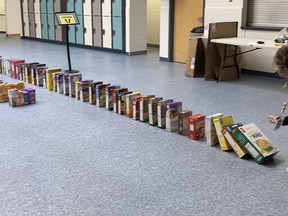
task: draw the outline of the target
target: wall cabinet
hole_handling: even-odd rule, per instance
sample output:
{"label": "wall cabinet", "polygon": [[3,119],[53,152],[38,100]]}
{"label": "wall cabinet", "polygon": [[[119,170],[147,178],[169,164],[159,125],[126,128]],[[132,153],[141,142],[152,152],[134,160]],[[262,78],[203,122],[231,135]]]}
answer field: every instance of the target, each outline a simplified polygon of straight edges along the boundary
{"label": "wall cabinet", "polygon": [[55,12],[70,12],[75,11],[79,21],[79,25],[70,25],[68,29],[69,41],[72,44],[77,44],[125,51],[124,45],[125,43],[125,25],[123,24],[125,21],[125,0],[21,0],[22,26],[23,31],[22,33],[24,37],[45,39],[47,40],[66,41],[66,27],[59,25],[55,16]]}

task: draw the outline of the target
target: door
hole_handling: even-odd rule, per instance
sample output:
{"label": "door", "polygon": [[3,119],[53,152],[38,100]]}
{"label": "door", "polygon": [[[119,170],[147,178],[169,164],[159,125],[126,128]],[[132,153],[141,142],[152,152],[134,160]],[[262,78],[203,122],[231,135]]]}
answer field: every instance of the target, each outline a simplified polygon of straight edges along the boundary
{"label": "door", "polygon": [[42,32],[41,23],[41,18],[40,13],[35,13],[35,22],[36,34],[36,38],[42,38],[42,37],[41,30]]}
{"label": "door", "polygon": [[79,16],[83,16],[83,0],[75,0],[75,11],[78,17]]}
{"label": "door", "polygon": [[115,0],[113,1],[112,2],[112,16],[122,16],[122,0]]}
{"label": "door", "polygon": [[48,38],[51,40],[55,40],[55,27],[54,18],[54,14],[49,14],[47,15],[48,21]]}
{"label": "door", "polygon": [[113,33],[112,31],[113,37],[113,49],[123,50],[121,49],[123,49],[123,45],[122,28],[122,17],[117,17],[113,16],[112,18],[113,24]]}
{"label": "door", "polygon": [[91,16],[92,14],[92,0],[85,0],[83,3],[83,14],[86,16]]}
{"label": "door", "polygon": [[111,0],[102,0],[102,16],[111,16]]}
{"label": "door", "polygon": [[77,24],[75,28],[76,36],[76,43],[79,44],[84,44],[84,34],[83,19],[84,19],[83,16],[78,16],[79,22],[78,26]]}
{"label": "door", "polygon": [[31,37],[35,38],[36,36],[36,31],[35,18],[35,14],[33,13],[28,13],[29,15],[29,21],[30,37]]}
{"label": "door", "polygon": [[102,12],[100,11],[102,11],[101,0],[94,0],[92,3],[92,15],[95,16],[101,16]]}
{"label": "door", "polygon": [[26,13],[28,13],[28,0],[23,0],[22,3],[23,12]]}
{"label": "door", "polygon": [[25,13],[23,13],[23,17],[24,23],[23,22],[24,26],[24,30],[23,35],[27,37],[31,36],[30,35],[30,31],[29,28],[30,30],[29,25],[29,13],[27,12]]}
{"label": "door", "polygon": [[47,14],[45,13],[41,13],[41,26],[42,38],[44,39],[48,39],[48,25]]}
{"label": "door", "polygon": [[108,48],[112,48],[112,22],[111,17],[102,17],[102,31],[103,43],[103,47]]}
{"label": "door", "polygon": [[201,19],[203,15],[203,0],[174,0],[174,24],[173,29],[174,27],[173,40],[173,62],[186,63],[188,44],[189,34],[192,29],[203,24]]}
{"label": "door", "polygon": [[85,14],[84,19],[84,41],[85,45],[89,45],[91,46],[93,45],[92,38],[92,16],[86,16]]}
{"label": "door", "polygon": [[93,21],[92,21],[93,23],[92,24],[93,28],[92,33],[93,31],[93,46],[102,47],[102,40],[103,42],[102,35],[102,25],[101,16],[93,16]]}

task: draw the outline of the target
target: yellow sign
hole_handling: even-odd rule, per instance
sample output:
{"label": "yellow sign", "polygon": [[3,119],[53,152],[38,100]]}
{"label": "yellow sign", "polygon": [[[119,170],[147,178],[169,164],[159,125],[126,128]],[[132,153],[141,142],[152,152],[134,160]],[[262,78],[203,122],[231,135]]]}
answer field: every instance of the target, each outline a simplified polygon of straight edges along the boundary
{"label": "yellow sign", "polygon": [[75,20],[73,15],[60,15],[59,17],[61,21],[62,26],[63,25],[67,25],[76,24]]}

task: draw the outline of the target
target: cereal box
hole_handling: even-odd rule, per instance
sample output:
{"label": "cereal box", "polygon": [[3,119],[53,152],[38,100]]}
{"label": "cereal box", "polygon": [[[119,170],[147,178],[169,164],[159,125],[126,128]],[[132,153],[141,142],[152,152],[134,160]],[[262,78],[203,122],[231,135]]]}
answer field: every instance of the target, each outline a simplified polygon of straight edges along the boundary
{"label": "cereal box", "polygon": [[49,91],[53,91],[53,73],[60,72],[63,70],[60,68],[47,68],[46,71],[46,86]]}
{"label": "cereal box", "polygon": [[126,113],[125,113],[127,117],[132,118],[133,114],[133,98],[137,96],[139,96],[142,94],[139,92],[135,92],[125,95],[125,103]]}
{"label": "cereal box", "polygon": [[36,70],[36,85],[39,86],[43,86],[44,84],[44,80],[45,72],[47,68],[48,67],[43,66],[45,67],[37,67]]}
{"label": "cereal box", "polygon": [[177,131],[178,129],[178,118],[179,114],[182,110],[182,102],[173,102],[167,105],[166,120],[166,130],[169,131]]}
{"label": "cereal box", "polygon": [[205,116],[202,114],[196,114],[189,117],[189,130],[188,137],[193,140],[197,140],[203,137],[204,137],[205,133]]}
{"label": "cereal box", "polygon": [[157,110],[157,105],[159,101],[163,100],[163,98],[161,97],[153,97],[155,98],[150,98],[148,101],[148,112],[149,120],[149,124],[153,126],[157,126],[158,125]]}
{"label": "cereal box", "polygon": [[129,94],[134,93],[131,91],[127,91],[125,92],[121,92],[118,96],[118,114],[123,115],[127,114],[126,113],[126,95]]}
{"label": "cereal box", "polygon": [[89,85],[89,103],[92,105],[96,105],[96,86],[100,84],[104,84],[103,83],[102,81],[98,81],[96,82],[91,82]]}
{"label": "cereal box", "polygon": [[76,82],[75,83],[75,99],[80,100],[80,87],[81,83],[82,82],[78,81]]}
{"label": "cereal box", "polygon": [[189,118],[192,114],[192,111],[190,110],[184,110],[179,113],[178,122],[178,134],[186,136],[188,136],[189,130]]}
{"label": "cereal box", "polygon": [[9,106],[14,107],[18,106],[17,105],[18,95],[18,90],[16,89],[9,89],[8,92]]}
{"label": "cereal box", "polygon": [[118,97],[120,93],[128,91],[128,88],[118,88],[120,89],[115,89],[115,90],[113,94],[113,112],[118,113]]}
{"label": "cereal box", "polygon": [[106,98],[105,96],[106,102],[106,109],[112,111],[113,109],[113,95],[115,91],[115,89],[119,89],[120,87],[120,85],[109,85],[111,86],[107,86],[105,90],[106,94]]}
{"label": "cereal box", "polygon": [[158,126],[160,128],[165,129],[166,125],[166,119],[167,105],[173,102],[173,100],[172,99],[168,99],[166,100],[162,100],[157,103],[157,110]]}
{"label": "cereal box", "polygon": [[140,118],[140,101],[142,97],[143,96],[137,96],[133,98],[133,117],[131,117],[135,120],[139,120]]}
{"label": "cereal box", "polygon": [[70,74],[69,73],[65,73],[63,79],[63,93],[64,95],[69,96],[69,78]]}
{"label": "cereal box", "polygon": [[33,65],[33,67],[31,68],[32,82],[33,85],[37,85],[37,77],[38,69],[40,68],[44,69],[43,68],[47,69],[46,64],[37,64]]}
{"label": "cereal box", "polygon": [[28,100],[28,104],[35,104],[36,102],[36,93],[35,89],[31,88],[26,88],[25,87],[24,92],[28,92],[29,94]]}
{"label": "cereal box", "polygon": [[234,121],[232,115],[224,115],[224,116],[217,118],[213,119],[214,124],[216,131],[220,146],[221,150],[226,151],[226,150],[230,150],[231,148],[230,144],[228,143],[223,134],[222,131],[223,130],[225,126],[233,125],[234,123]]}
{"label": "cereal box", "polygon": [[102,83],[104,84],[100,84],[96,86],[96,106],[101,107],[105,107],[106,103],[106,87],[110,85],[110,83]]}
{"label": "cereal box", "polygon": [[57,83],[58,79],[58,75],[60,74],[64,74],[64,72],[62,71],[60,72],[56,72],[52,74],[53,80],[53,91],[56,92],[58,91],[57,87],[58,87]]}
{"label": "cereal box", "polygon": [[212,146],[218,143],[219,143],[216,131],[213,120],[216,118],[222,117],[224,115],[221,113],[217,113],[212,115],[206,116],[205,123],[205,133],[206,141],[209,146]]}
{"label": "cereal box", "polygon": [[149,120],[149,114],[148,105],[148,101],[150,98],[154,98],[156,96],[154,95],[146,95],[142,97],[140,101],[140,121],[143,122],[148,122]]}
{"label": "cereal box", "polygon": [[89,89],[90,83],[94,82],[92,81],[94,80],[83,80],[80,85],[80,100],[83,102],[89,102]]}
{"label": "cereal box", "polygon": [[238,123],[233,125],[227,126],[225,127],[222,132],[224,136],[232,148],[238,156],[240,158],[241,158],[247,154],[246,150],[235,140],[232,134],[239,126],[243,126],[243,124],[242,123]]}
{"label": "cereal box", "polygon": [[64,79],[64,75],[66,74],[62,73],[58,73],[60,74],[56,74],[55,76],[57,88],[57,93],[59,94],[63,94],[64,92],[64,87],[63,89],[64,85],[63,86]]}
{"label": "cereal box", "polygon": [[32,63],[25,63],[24,66],[25,82],[28,83],[32,83],[32,73],[34,65],[36,65],[40,63],[38,62],[34,62]]}
{"label": "cereal box", "polygon": [[254,123],[251,123],[246,125],[240,126],[234,131],[232,133],[233,136],[238,142],[248,153],[257,163],[261,163],[268,159],[269,158],[274,157],[279,151],[279,149],[275,146],[272,143],[266,136]]}
{"label": "cereal box", "polygon": [[75,83],[77,82],[81,82],[82,80],[82,74],[80,73],[72,73],[74,74],[69,74],[68,78],[69,82],[69,96],[71,97],[75,97],[76,94],[75,89]]}
{"label": "cereal box", "polygon": [[19,79],[18,66],[18,65],[26,63],[25,62],[25,60],[21,60],[17,59],[19,60],[12,60],[10,61],[11,67],[11,77],[17,79]]}

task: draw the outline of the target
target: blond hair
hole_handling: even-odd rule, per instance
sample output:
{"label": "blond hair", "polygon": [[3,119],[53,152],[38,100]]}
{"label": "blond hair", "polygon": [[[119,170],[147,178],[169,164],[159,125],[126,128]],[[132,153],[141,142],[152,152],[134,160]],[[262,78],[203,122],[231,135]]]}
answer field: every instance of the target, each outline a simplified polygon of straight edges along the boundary
{"label": "blond hair", "polygon": [[280,74],[283,74],[286,70],[287,72],[288,66],[288,46],[285,45],[278,49],[273,59],[273,64],[277,69]]}

